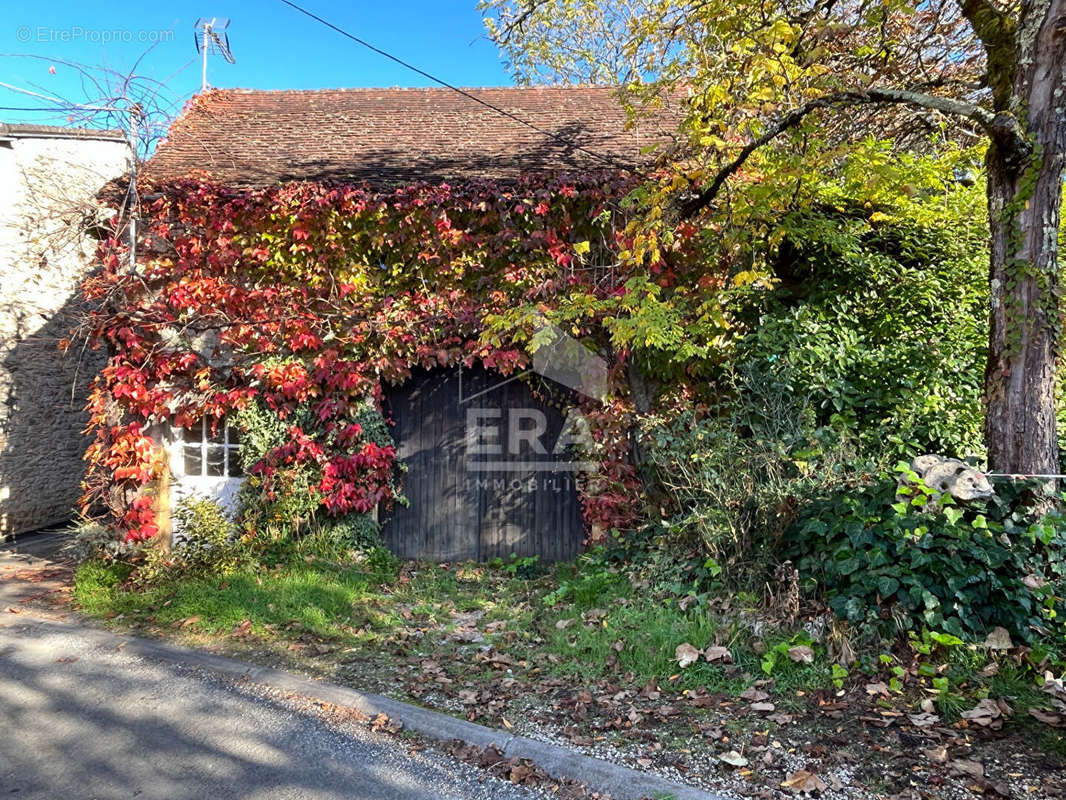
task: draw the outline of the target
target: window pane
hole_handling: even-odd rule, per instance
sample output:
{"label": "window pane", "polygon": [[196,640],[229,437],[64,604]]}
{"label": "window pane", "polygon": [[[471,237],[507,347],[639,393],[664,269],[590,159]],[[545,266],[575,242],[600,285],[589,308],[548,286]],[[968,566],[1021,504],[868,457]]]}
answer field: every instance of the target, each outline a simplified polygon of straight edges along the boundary
{"label": "window pane", "polygon": [[243,470],[240,459],[239,450],[235,447],[228,448],[228,475],[231,477],[239,477],[243,475]]}
{"label": "window pane", "polygon": [[240,431],[235,427],[227,426],[228,444],[231,445],[238,445],[240,442]]}
{"label": "window pane", "polygon": [[203,420],[195,422],[183,431],[183,440],[188,443],[198,443],[202,441],[203,427]]}
{"label": "window pane", "polygon": [[212,444],[225,445],[225,428],[224,424],[220,422],[214,427],[214,431],[212,432],[212,422],[207,422],[206,426],[207,442]]}
{"label": "window pane", "polygon": [[224,449],[225,448],[213,445],[207,445],[207,456],[206,475],[211,476],[224,476],[224,471],[223,467]]}
{"label": "window pane", "polygon": [[183,447],[184,474],[189,475],[198,476],[202,474],[202,466],[201,448],[199,444]]}

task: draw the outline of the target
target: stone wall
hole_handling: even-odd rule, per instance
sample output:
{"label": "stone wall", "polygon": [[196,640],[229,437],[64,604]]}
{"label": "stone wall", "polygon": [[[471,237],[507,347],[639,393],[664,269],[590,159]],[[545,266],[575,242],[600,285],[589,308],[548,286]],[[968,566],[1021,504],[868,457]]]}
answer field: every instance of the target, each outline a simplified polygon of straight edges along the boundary
{"label": "stone wall", "polygon": [[83,432],[87,419],[84,409],[87,386],[103,361],[103,356],[76,343],[64,354],[58,347],[68,337],[82,309],[77,285],[90,267],[96,242],[86,232],[91,223],[100,220],[102,212],[94,197],[106,182],[123,174],[129,168],[127,143],[115,133],[0,125],[0,535],[23,532],[71,519],[84,469],[82,458],[87,442]]}

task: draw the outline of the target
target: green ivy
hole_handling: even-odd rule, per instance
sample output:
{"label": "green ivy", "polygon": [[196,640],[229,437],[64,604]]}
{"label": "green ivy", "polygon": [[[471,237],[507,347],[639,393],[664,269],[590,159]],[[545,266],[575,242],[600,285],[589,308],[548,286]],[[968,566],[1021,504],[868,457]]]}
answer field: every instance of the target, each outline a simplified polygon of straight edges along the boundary
{"label": "green ivy", "polygon": [[897,479],[889,473],[873,484],[854,492],[838,491],[809,505],[789,534],[790,553],[809,588],[821,587],[835,615],[855,624],[873,624],[885,637],[925,627],[971,641],[983,639],[996,625],[1006,628],[1017,641],[1032,642],[1051,632],[1052,641],[1062,645],[1066,631],[1063,621],[1063,586],[1066,579],[1066,520],[1057,510],[1039,516],[1027,500],[1042,490],[1035,483],[999,486],[999,496],[982,507],[963,508],[950,504],[950,497],[937,511],[923,512],[924,493],[913,501],[897,499]]}

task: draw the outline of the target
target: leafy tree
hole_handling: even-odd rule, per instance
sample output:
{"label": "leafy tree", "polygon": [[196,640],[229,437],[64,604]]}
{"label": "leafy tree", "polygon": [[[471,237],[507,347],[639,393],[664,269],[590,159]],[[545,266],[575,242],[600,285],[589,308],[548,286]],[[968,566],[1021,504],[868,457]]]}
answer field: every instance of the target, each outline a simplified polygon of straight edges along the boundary
{"label": "leafy tree", "polygon": [[846,438],[864,459],[895,461],[921,451],[961,457],[982,454],[980,392],[987,337],[987,285],[980,246],[988,230],[972,212],[981,203],[976,189],[955,189],[955,208],[939,202],[939,219],[919,224],[920,209],[912,205],[902,221],[870,221],[862,203],[786,215],[780,224],[786,235],[771,265],[777,281],[743,288],[732,316],[739,318],[739,335],[730,357],[737,370],[772,369],[781,391],[813,409],[816,427],[827,426]]}
{"label": "leafy tree", "polygon": [[657,184],[646,205],[645,234],[633,258],[656,257],[671,237],[672,220],[699,216],[706,226],[742,223],[746,215],[794,206],[803,196],[803,183],[854,161],[855,145],[872,136],[893,141],[900,150],[931,150],[949,139],[962,144],[984,141],[988,216],[991,235],[989,352],[985,376],[986,440],[990,465],[1002,471],[1056,473],[1055,370],[1060,312],[1057,261],[1059,220],[1066,155],[1066,0],[681,0],[487,0],[482,4],[490,34],[506,52],[516,75],[521,81],[602,81],[610,77],[627,85],[632,109],[683,106],[677,146],[670,154],[670,174]]}

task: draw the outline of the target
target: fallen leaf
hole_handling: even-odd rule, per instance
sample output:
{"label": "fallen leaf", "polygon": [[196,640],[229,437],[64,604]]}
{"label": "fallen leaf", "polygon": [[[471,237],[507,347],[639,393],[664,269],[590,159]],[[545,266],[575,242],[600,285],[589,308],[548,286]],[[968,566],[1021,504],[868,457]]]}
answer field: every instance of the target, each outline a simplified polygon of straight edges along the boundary
{"label": "fallen leaf", "polygon": [[889,688],[884,682],[873,682],[866,684],[865,689],[868,695],[880,695],[889,696]]}
{"label": "fallen leaf", "polygon": [[575,622],[575,618],[570,618],[568,619],[562,619],[556,622],[555,625],[556,629],[563,630],[565,629]]}
{"label": "fallen leaf", "polygon": [[375,732],[381,732],[398,733],[403,729],[403,725],[398,721],[393,720],[383,713],[379,713],[372,721],[371,726]]}
{"label": "fallen leaf", "polygon": [[960,717],[983,727],[999,729],[1002,725],[1003,710],[998,702],[990,697],[980,701],[973,709],[961,713]]}
{"label": "fallen leaf", "polygon": [[987,635],[983,643],[984,647],[990,650],[1010,650],[1014,646],[1009,633],[1004,627],[997,626]]}
{"label": "fallen leaf", "polygon": [[710,646],[704,652],[704,656],[707,661],[712,663],[719,662],[729,664],[733,663],[733,658],[731,653],[728,648],[720,646]]}
{"label": "fallen leaf", "polygon": [[1055,727],[1063,727],[1064,723],[1064,718],[1062,714],[1057,713],[1043,709],[1030,707],[1028,710],[1029,715],[1035,719],[1045,724]]}
{"label": "fallen leaf", "polygon": [[825,791],[827,787],[825,783],[819,776],[805,769],[799,769],[782,782],[781,786],[795,792],[802,793],[820,792]]}
{"label": "fallen leaf", "polygon": [[946,763],[948,758],[947,748],[944,745],[923,750],[923,754],[931,761],[938,763]]}
{"label": "fallen leaf", "polygon": [[1060,701],[1066,702],[1066,688],[1061,677],[1056,679],[1051,671],[1046,671],[1044,677],[1044,681],[1042,685],[1042,691],[1050,695]]}
{"label": "fallen leaf", "polygon": [[1022,580],[1023,584],[1029,588],[1035,590],[1040,589],[1047,585],[1047,581],[1042,577],[1035,574],[1026,575]]}
{"label": "fallen leaf", "polygon": [[657,700],[661,694],[654,679],[652,680],[640,690],[640,695],[650,700]]}
{"label": "fallen leaf", "polygon": [[183,629],[200,621],[201,617],[199,616],[192,616],[174,623],[174,627],[179,627]]}
{"label": "fallen leaf", "polygon": [[952,772],[957,774],[975,778],[982,778],[984,775],[984,768],[982,764],[971,760],[960,759],[950,762],[949,766]]}
{"label": "fallen leaf", "polygon": [[813,663],[814,659],[814,652],[812,648],[806,645],[799,645],[788,648],[787,652],[788,656],[793,662],[809,664]]}
{"label": "fallen leaf", "polygon": [[912,724],[919,728],[930,727],[938,723],[940,719],[938,715],[934,713],[923,712],[918,714],[909,715],[909,719]]}
{"label": "fallen leaf", "polygon": [[755,712],[766,713],[775,711],[775,705],[771,702],[756,702],[751,705],[750,709]]}
{"label": "fallen leaf", "polygon": [[682,643],[675,648],[675,660],[677,660],[679,667],[683,669],[689,666],[699,660],[701,653],[695,647],[688,643]]}
{"label": "fallen leaf", "polygon": [[795,719],[794,715],[789,714],[782,712],[777,712],[769,716],[768,719],[780,725],[790,724]]}
{"label": "fallen leaf", "polygon": [[749,761],[737,751],[732,750],[717,756],[717,759],[728,765],[739,768],[748,765]]}
{"label": "fallen leaf", "polygon": [[747,689],[739,695],[740,699],[750,702],[760,702],[769,699],[770,695],[766,692],[752,686]]}
{"label": "fallen leaf", "polygon": [[234,627],[231,636],[240,637],[247,635],[250,631],[252,626],[252,621],[249,619],[245,619]]}

